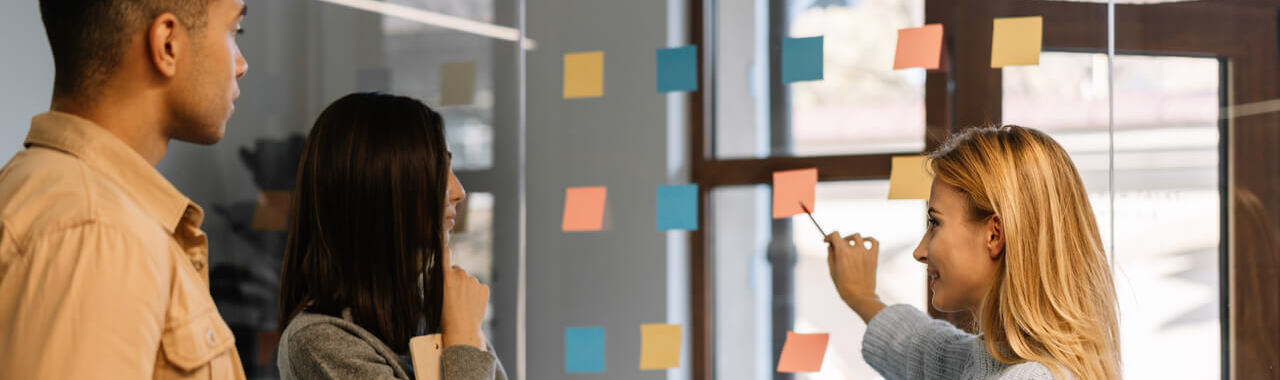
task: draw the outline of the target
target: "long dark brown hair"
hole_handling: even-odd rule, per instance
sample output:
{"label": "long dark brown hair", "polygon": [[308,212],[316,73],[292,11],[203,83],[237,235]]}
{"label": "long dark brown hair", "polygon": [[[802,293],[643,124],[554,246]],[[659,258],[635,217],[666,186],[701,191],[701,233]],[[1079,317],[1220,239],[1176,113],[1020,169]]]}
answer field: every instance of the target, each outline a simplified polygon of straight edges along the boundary
{"label": "long dark brown hair", "polygon": [[337,100],[323,111],[310,132],[299,165],[296,190],[293,197],[288,240],[282,271],[280,329],[303,311],[339,316],[348,308],[354,322],[374,334],[395,351],[406,352],[411,337],[438,329],[441,312],[442,282],[443,222],[450,166],[441,116],[422,103],[412,98],[374,93],[354,93]]}

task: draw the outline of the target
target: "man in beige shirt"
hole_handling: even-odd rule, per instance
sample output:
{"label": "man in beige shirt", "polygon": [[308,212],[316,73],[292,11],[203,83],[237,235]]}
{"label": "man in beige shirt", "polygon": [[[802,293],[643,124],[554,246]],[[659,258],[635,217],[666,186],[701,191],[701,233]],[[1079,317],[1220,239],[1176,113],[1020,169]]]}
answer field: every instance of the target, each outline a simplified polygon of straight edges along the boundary
{"label": "man in beige shirt", "polygon": [[248,69],[235,40],[245,8],[242,0],[39,0],[55,64],[55,81],[51,112],[34,117],[23,149],[0,170],[0,379],[244,379],[231,331],[220,317],[209,293],[207,238],[200,228],[204,211],[179,192],[155,170],[172,138],[207,145],[222,138],[238,92],[237,80]]}

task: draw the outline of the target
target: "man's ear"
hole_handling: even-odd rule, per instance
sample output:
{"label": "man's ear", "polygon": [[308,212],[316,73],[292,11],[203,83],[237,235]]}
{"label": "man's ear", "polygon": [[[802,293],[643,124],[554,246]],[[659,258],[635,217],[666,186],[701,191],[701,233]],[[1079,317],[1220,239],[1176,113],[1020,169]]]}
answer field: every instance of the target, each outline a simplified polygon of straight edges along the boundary
{"label": "man's ear", "polygon": [[999,258],[1004,251],[1005,245],[1005,236],[1002,221],[999,215],[994,215],[987,220],[985,227],[988,238],[986,244],[989,253],[989,257],[993,260]]}
{"label": "man's ear", "polygon": [[171,13],[164,13],[153,20],[146,32],[146,46],[149,60],[158,73],[163,77],[170,78],[177,74],[178,58],[185,48],[185,38],[179,38],[180,36],[185,37],[185,30],[175,15]]}

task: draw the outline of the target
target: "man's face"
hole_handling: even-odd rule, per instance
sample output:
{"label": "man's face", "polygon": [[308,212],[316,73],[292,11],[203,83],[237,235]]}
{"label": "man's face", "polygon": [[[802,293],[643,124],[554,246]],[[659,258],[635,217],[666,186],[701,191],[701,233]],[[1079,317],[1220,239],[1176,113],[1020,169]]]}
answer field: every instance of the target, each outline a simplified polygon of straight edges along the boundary
{"label": "man's face", "polygon": [[242,32],[240,25],[246,10],[243,0],[212,0],[210,4],[204,29],[196,32],[188,31],[188,47],[179,62],[179,70],[175,77],[175,89],[170,100],[175,121],[170,127],[170,137],[178,140],[207,145],[216,143],[224,136],[226,123],[234,110],[234,101],[240,94],[237,80],[246,73],[248,65],[241,53],[236,38]]}

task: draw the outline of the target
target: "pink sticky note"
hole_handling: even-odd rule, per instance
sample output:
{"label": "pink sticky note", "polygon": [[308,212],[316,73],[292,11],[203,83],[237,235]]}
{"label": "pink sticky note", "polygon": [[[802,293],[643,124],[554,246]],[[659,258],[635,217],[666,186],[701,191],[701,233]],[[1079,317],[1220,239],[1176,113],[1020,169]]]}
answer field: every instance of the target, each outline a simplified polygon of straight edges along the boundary
{"label": "pink sticky note", "polygon": [[600,187],[575,187],[566,189],[566,199],[563,217],[562,230],[566,232],[591,231],[600,231],[602,228],[604,211],[606,202],[607,188],[600,185]]}
{"label": "pink sticky note", "polygon": [[818,179],[818,172],[816,168],[773,172],[773,219],[786,218],[804,212],[801,206],[802,202],[810,211],[814,211],[815,190]]}
{"label": "pink sticky note", "polygon": [[931,70],[939,69],[942,58],[943,30],[943,24],[929,24],[922,27],[899,29],[894,66],[894,70],[908,68],[919,67]]}
{"label": "pink sticky note", "polygon": [[825,333],[815,334],[800,334],[788,331],[776,372],[785,373],[808,372],[818,372],[821,368],[830,335]]}

